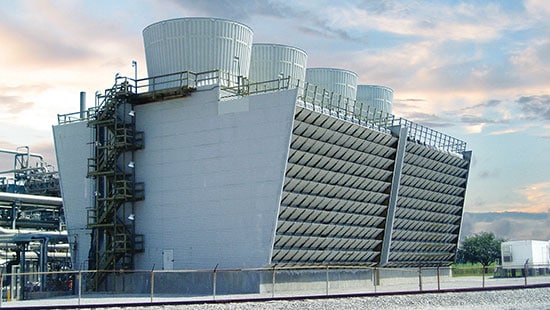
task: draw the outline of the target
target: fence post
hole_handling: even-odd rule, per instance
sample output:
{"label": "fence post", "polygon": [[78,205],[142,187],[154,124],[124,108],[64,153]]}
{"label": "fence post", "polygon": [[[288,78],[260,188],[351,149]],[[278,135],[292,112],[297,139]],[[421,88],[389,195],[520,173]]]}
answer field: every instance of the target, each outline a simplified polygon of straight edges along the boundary
{"label": "fence post", "polygon": [[326,294],[328,297],[329,293],[329,265],[327,265],[326,268]]}
{"label": "fence post", "polygon": [[378,272],[377,267],[374,267],[373,272],[373,278],[374,290],[375,294],[377,290],[377,284],[379,284],[379,276]]}
{"label": "fence post", "polygon": [[437,286],[439,292],[440,289],[440,266],[437,266]]}
{"label": "fence post", "polygon": [[82,285],[82,272],[80,269],[78,275],[78,303],[79,307],[81,303]]}
{"label": "fence post", "polygon": [[529,261],[528,259],[523,266],[523,285],[527,286],[527,273],[529,272],[528,265],[527,265]]}
{"label": "fence post", "polygon": [[154,290],[154,269],[152,269],[151,272],[151,279],[150,283],[151,282],[150,296],[150,300],[151,304],[153,302]]}
{"label": "fence post", "polygon": [[216,298],[216,293],[217,277],[217,269],[216,271],[217,266],[216,264],[216,268],[213,271],[213,300],[217,299]]}
{"label": "fence post", "polygon": [[482,288],[485,288],[485,266],[482,266]]}
{"label": "fence post", "polygon": [[419,291],[422,291],[423,290],[422,285],[422,266],[419,266],[418,274],[419,278]]}
{"label": "fence post", "polygon": [[275,266],[273,266],[272,273],[272,298],[274,297],[275,291],[275,282],[276,284],[275,275]]}

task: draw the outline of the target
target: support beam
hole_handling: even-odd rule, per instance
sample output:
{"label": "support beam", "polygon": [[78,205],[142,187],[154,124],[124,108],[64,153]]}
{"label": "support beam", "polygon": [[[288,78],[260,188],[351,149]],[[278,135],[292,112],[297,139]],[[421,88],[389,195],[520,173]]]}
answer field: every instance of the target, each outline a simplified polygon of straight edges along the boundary
{"label": "support beam", "polygon": [[397,206],[398,195],[400,182],[407,142],[407,127],[395,126],[390,128],[392,135],[398,137],[398,142],[393,172],[392,183],[390,192],[390,196],[386,218],[385,225],[385,233],[383,239],[379,266],[383,266],[388,263],[389,259],[391,244],[393,229],[393,224],[395,217],[395,213]]}

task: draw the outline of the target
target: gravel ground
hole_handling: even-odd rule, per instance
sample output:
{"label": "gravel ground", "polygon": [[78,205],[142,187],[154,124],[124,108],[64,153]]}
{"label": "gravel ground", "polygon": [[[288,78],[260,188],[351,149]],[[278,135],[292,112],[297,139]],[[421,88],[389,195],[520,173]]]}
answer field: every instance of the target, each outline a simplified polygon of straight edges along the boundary
{"label": "gravel ground", "polygon": [[378,310],[393,309],[424,309],[431,310],[436,309],[467,310],[481,309],[486,310],[519,309],[539,310],[550,309],[550,288],[534,288],[528,289],[494,291],[450,293],[408,295],[328,299],[284,301],[254,302],[217,304],[167,306],[156,306],[136,308],[117,308],[121,309],[174,310],[178,309],[191,310],[246,309],[309,309],[313,310],[336,309],[374,309]]}

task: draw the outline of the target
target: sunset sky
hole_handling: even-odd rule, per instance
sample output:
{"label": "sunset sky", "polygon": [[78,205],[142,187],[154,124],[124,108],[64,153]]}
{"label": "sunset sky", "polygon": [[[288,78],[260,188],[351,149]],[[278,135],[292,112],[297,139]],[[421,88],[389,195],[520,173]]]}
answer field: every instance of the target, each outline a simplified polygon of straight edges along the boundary
{"label": "sunset sky", "polygon": [[[352,70],[358,74],[360,84],[378,84],[394,88],[394,114],[425,125],[466,141],[473,157],[465,208],[467,212],[509,211],[544,212],[550,211],[550,4],[547,0],[475,1],[254,1],[238,0],[226,1],[174,0],[62,1],[0,0],[0,148],[14,150],[19,146],[29,145],[32,152],[44,154],[48,161],[55,164],[51,126],[57,123],[57,115],[78,111],[79,91],[87,91],[88,106],[93,105],[95,91],[112,87],[116,72],[133,78],[132,60],[138,61],[138,77],[147,77],[142,35],[143,28],[160,20],[183,17],[215,17],[235,20],[250,26],[254,32],[254,42],[287,44],[301,48],[308,53],[308,67],[334,67]],[[13,168],[13,156],[0,155],[0,171]]]}

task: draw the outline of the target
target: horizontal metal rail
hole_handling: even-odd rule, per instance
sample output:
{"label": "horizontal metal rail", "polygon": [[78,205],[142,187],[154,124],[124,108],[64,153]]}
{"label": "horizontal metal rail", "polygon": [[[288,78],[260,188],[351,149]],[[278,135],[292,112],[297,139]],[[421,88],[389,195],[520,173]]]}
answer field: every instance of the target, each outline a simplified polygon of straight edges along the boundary
{"label": "horizontal metal rail", "polygon": [[[320,266],[283,267],[238,269],[178,270],[147,270],[137,271],[119,270],[115,271],[79,270],[65,271],[13,273],[3,274],[0,280],[0,286],[5,286],[8,279],[12,282],[26,280],[18,283],[32,283],[32,280],[44,276],[59,279],[51,290],[44,289],[42,295],[33,295],[29,289],[22,296],[11,290],[11,299],[18,296],[27,301],[24,305],[17,301],[13,304],[9,298],[2,304],[2,292],[0,292],[0,307],[5,308],[39,305],[40,309],[51,308],[70,308],[110,306],[120,306],[215,303],[311,299],[412,294],[485,291],[496,290],[514,290],[528,288],[543,288],[550,287],[550,265],[539,265],[519,266],[523,271],[519,277],[500,278],[492,277],[487,267],[473,267],[471,271],[478,271],[475,275],[453,277],[455,268],[447,266],[430,267],[390,268],[355,266],[341,266],[324,265]],[[245,282],[251,279],[264,279],[257,283],[261,291],[242,292],[238,291],[224,292],[228,285],[233,288],[236,283],[231,276],[240,274]],[[101,274],[112,279],[111,286],[100,292],[84,290],[91,275]],[[37,302],[50,291],[64,297],[46,302]],[[131,280],[125,289],[116,285],[126,279]],[[176,285],[184,285],[174,291],[173,285],[166,285],[166,281],[171,281]],[[185,288],[201,288],[192,293]],[[59,284],[65,289],[59,290]],[[490,266],[496,270],[498,266]],[[533,274],[535,270],[541,274]]]}

